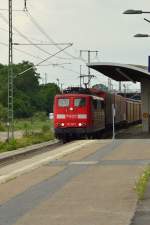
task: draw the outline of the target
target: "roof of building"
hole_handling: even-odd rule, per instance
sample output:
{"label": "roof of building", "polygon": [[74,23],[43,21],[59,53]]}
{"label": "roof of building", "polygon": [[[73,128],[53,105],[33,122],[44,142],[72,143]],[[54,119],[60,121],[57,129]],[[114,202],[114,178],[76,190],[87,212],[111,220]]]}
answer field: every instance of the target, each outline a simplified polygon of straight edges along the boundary
{"label": "roof of building", "polygon": [[125,81],[140,82],[146,79],[150,80],[150,74],[146,66],[136,65],[126,64],[114,63],[104,62],[106,63],[99,62],[101,63],[93,63],[87,64],[87,66],[105,75],[106,76],[111,78],[117,81]]}

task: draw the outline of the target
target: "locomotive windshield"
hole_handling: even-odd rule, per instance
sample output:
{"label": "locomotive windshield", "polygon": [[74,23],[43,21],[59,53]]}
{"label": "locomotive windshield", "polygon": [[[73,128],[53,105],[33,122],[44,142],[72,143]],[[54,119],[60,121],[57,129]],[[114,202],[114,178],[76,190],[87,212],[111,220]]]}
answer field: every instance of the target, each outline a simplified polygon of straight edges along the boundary
{"label": "locomotive windshield", "polygon": [[58,106],[61,107],[68,107],[69,105],[69,99],[65,98],[62,98],[58,99]]}
{"label": "locomotive windshield", "polygon": [[76,98],[74,101],[74,106],[77,107],[84,107],[86,103],[86,99],[84,98]]}

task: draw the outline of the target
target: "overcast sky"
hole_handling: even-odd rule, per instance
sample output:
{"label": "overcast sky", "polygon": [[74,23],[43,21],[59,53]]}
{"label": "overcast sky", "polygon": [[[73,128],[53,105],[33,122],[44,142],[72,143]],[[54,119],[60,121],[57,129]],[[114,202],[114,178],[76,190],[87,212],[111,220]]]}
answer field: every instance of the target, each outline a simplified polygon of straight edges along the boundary
{"label": "overcast sky", "polygon": [[[73,43],[73,47],[68,48],[66,51],[79,58],[79,51],[82,49],[99,50],[99,56],[97,57],[93,53],[90,61],[112,62],[147,65],[148,57],[150,53],[150,39],[137,39],[133,37],[134,34],[139,33],[150,33],[150,24],[143,20],[144,17],[150,19],[150,14],[136,15],[124,15],[121,13],[127,9],[141,9],[146,11],[150,11],[149,1],[145,0],[77,0],[27,0],[27,8],[31,16],[27,15],[25,12],[13,11],[13,25],[23,34],[34,43],[50,43],[46,36],[39,31],[33,22],[33,18],[55,42],[61,43],[64,42],[69,42]],[[68,63],[70,64],[63,64],[64,68],[56,67],[50,65],[38,67],[38,73],[40,71],[42,78],[46,72],[48,82],[56,82],[57,77],[66,86],[79,84],[78,73],[74,73],[80,71],[80,64],[83,64],[83,73],[88,72],[82,60],[74,60],[64,53],[57,56],[64,58],[66,59],[62,59],[54,58],[42,64]],[[25,51],[33,55],[34,57],[25,54],[14,50],[14,63],[20,62],[23,60],[28,60],[36,64],[49,55],[32,46],[16,46],[21,50]],[[8,20],[8,15],[7,11],[0,10],[0,33],[0,63],[8,64],[8,47],[1,44],[3,43],[8,44],[8,25],[2,18],[3,15]],[[24,9],[24,0],[12,0],[14,9]],[[106,83],[107,81],[105,77],[92,71],[98,77],[93,80],[93,84],[98,83]],[[14,29],[13,42],[27,43],[27,41],[18,35]],[[41,47],[52,54],[58,51],[58,49],[51,46]],[[8,6],[8,0],[1,0],[0,8],[5,10]],[[87,59],[87,55],[85,53],[83,58]]]}

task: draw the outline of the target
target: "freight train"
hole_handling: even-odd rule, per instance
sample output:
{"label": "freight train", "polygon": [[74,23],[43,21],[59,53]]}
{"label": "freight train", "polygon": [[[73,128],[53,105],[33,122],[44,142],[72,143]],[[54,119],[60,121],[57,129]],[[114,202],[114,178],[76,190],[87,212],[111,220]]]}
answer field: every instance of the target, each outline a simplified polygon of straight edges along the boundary
{"label": "freight train", "polygon": [[54,105],[54,129],[56,138],[61,139],[65,142],[70,140],[72,137],[77,138],[83,136],[88,138],[99,137],[104,130],[112,128],[113,119],[112,112],[112,105],[114,106],[115,112],[115,124],[116,126],[134,123],[141,122],[141,101],[138,100],[128,99],[122,96],[97,89],[93,88],[89,89],[79,88],[69,88],[64,90],[63,94],[57,95],[55,96]]}

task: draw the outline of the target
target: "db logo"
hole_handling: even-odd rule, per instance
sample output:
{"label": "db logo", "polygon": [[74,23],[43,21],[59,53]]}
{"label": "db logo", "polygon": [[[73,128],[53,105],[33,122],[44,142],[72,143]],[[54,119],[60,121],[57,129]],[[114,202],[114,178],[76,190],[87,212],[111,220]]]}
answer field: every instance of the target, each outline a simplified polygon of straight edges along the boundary
{"label": "db logo", "polygon": [[149,113],[145,112],[143,114],[143,118],[148,118],[149,117]]}

